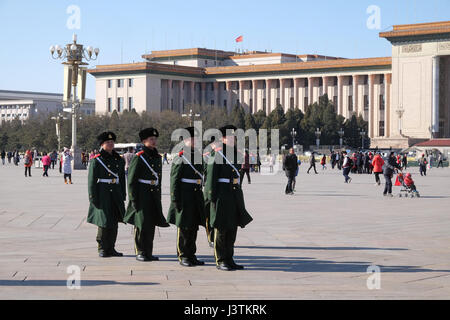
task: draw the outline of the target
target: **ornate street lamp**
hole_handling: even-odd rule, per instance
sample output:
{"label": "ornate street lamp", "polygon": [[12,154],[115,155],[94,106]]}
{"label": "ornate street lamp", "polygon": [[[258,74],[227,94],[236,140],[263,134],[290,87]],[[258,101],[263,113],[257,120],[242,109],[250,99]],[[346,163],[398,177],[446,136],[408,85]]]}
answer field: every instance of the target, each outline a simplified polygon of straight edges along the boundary
{"label": "ornate street lamp", "polygon": [[396,111],[397,114],[399,119],[398,118],[399,135],[402,136],[403,136],[402,131],[402,117],[404,113],[404,110],[402,105],[400,105]]}
{"label": "ornate street lamp", "polygon": [[343,140],[344,132],[343,128],[339,128],[341,129],[338,132],[339,137],[340,137],[339,141],[340,147],[341,150],[343,146]]}
{"label": "ornate street lamp", "polygon": [[320,145],[320,141],[321,131],[320,132],[319,128],[316,128],[315,134],[316,136],[316,142],[317,150],[318,150]]}
{"label": "ornate street lamp", "polygon": [[64,117],[62,113],[60,111],[57,116],[55,116],[51,117],[52,120],[56,120],[56,132],[58,143],[58,154],[61,150],[61,121],[62,119],[66,119],[68,118]]}
{"label": "ornate street lamp", "polygon": [[189,117],[190,122],[190,126],[193,126],[193,122],[195,117],[200,117],[200,114],[194,114],[192,109],[191,108],[189,114],[182,114],[182,117]]}
{"label": "ornate street lamp", "polygon": [[293,149],[295,145],[295,138],[297,134],[297,133],[293,127],[291,131],[292,141],[292,145]]}
{"label": "ornate street lamp", "polygon": [[[64,89],[63,101],[64,111],[72,113],[72,144],[71,149],[74,158],[73,169],[85,169],[81,161],[81,153],[77,147],[77,141],[76,137],[77,133],[77,113],[84,99],[86,76],[86,66],[88,63],[83,62],[83,59],[87,61],[96,60],[98,57],[99,49],[89,46],[85,49],[83,45],[77,43],[77,37],[75,33],[73,36],[73,43],[69,43],[64,48],[58,45],[50,47],[50,52],[53,59],[60,59],[65,62],[61,63],[65,65],[64,80],[65,84]],[[77,93],[77,87],[80,80],[80,91]],[[72,98],[70,102],[71,91],[71,87],[73,87]],[[71,108],[65,108],[70,104],[71,104]]]}
{"label": "ornate street lamp", "polygon": [[364,149],[364,139],[366,132],[362,130],[361,130],[359,134],[360,134],[361,138],[361,142],[362,144],[361,148]]}

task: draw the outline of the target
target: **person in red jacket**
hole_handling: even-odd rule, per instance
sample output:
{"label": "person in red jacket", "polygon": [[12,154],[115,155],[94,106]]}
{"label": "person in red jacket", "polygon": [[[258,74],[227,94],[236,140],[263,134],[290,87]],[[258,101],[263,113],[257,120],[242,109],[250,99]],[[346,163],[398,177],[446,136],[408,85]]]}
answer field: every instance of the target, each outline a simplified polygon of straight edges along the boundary
{"label": "person in red jacket", "polygon": [[31,177],[31,168],[33,160],[30,150],[27,150],[24,157],[25,176],[26,178],[28,172],[28,176]]}
{"label": "person in red jacket", "polygon": [[379,175],[383,173],[383,169],[384,161],[379,153],[377,153],[374,157],[372,161],[373,171],[375,175],[376,185],[380,185],[380,180]]}
{"label": "person in red jacket", "polygon": [[51,164],[51,162],[50,155],[49,157],[45,151],[43,154],[42,160],[43,170],[43,176],[49,177],[48,176],[48,170]]}

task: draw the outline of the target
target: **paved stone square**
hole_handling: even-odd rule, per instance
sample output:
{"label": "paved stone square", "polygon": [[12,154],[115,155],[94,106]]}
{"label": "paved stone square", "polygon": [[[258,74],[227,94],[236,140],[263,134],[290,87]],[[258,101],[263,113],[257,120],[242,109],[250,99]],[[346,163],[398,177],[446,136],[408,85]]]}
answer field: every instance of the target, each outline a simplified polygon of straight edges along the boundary
{"label": "paved stone square", "polygon": [[[43,178],[41,169],[32,168],[32,178],[25,178],[22,166],[0,166],[0,299],[450,299],[450,169],[432,169],[426,177],[420,177],[417,168],[410,168],[421,195],[420,199],[382,198],[382,186],[374,186],[374,175],[353,175],[352,184],[344,184],[341,172],[318,168],[319,174],[306,174],[307,165],[302,164],[297,180],[296,195],[284,196],[286,179],[282,171],[273,176],[253,174],[251,186],[245,180],[243,186],[248,210],[255,220],[244,229],[239,229],[235,252],[236,261],[247,268],[241,271],[224,272],[215,269],[213,251],[208,245],[204,228],[199,229],[197,256],[206,262],[206,266],[186,268],[179,265],[176,256],[176,227],[158,228],[155,237],[154,254],[160,257],[160,262],[139,262],[135,260],[131,225],[120,225],[117,248],[125,257],[103,259],[98,257],[95,238],[96,227],[85,222],[88,207],[87,188],[87,171],[75,171],[73,177],[74,185],[64,185],[62,177],[56,169],[49,172],[50,178]],[[81,274],[81,289],[69,290],[66,285],[68,277],[67,268],[72,265],[79,266]],[[369,290],[367,268],[373,264],[380,268],[380,289]],[[169,165],[163,169],[163,205],[166,215],[169,205]],[[394,194],[398,192],[398,187],[394,187]]]}

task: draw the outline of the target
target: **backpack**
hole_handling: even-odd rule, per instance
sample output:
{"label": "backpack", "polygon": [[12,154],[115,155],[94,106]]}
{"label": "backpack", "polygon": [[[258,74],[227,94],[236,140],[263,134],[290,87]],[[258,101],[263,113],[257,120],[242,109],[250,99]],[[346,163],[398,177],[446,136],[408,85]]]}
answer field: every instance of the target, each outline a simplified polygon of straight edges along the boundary
{"label": "backpack", "polygon": [[30,158],[27,156],[25,156],[24,161],[25,166],[26,165],[30,164]]}
{"label": "backpack", "polygon": [[348,157],[347,166],[349,167],[353,167],[354,165],[354,160],[353,162],[352,158]]}

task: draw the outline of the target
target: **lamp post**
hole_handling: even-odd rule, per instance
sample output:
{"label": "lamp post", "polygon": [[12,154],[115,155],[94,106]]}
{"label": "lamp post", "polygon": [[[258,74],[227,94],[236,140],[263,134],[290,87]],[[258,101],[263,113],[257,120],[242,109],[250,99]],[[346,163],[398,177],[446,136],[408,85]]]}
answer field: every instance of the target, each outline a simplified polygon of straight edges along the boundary
{"label": "lamp post", "polygon": [[297,133],[293,127],[291,131],[292,141],[292,145],[293,149],[295,145],[295,138],[297,134]]}
{"label": "lamp post", "polygon": [[343,128],[339,128],[341,129],[338,132],[339,137],[340,137],[339,141],[340,147],[341,150],[343,146],[343,140],[344,132]]}
{"label": "lamp post", "polygon": [[400,105],[396,111],[397,114],[399,119],[398,118],[399,135],[402,136],[403,136],[402,131],[402,117],[404,113],[404,110],[402,105]]}
{"label": "lamp post", "polygon": [[200,117],[200,114],[194,114],[192,109],[191,108],[189,114],[182,114],[182,117],[189,117],[190,122],[190,126],[193,126],[193,122],[195,117]]}
{"label": "lamp post", "polygon": [[[63,48],[58,45],[50,47],[50,52],[53,59],[61,59],[66,67],[64,75],[65,79],[63,106],[65,107],[71,104],[70,111],[65,108],[63,108],[72,114],[72,145],[71,147],[74,158],[73,167],[75,169],[87,169],[82,165],[81,158],[81,153],[77,147],[77,141],[76,137],[77,133],[77,112],[84,100],[85,82],[85,68],[81,67],[89,64],[83,61],[83,59],[87,61],[96,60],[100,49],[89,46],[85,49],[83,45],[77,43],[77,37],[75,33],[73,36],[73,42],[68,44]],[[80,76],[80,91],[76,92]],[[72,98],[70,102],[71,88],[73,86]]]}
{"label": "lamp post", "polygon": [[58,143],[58,152],[60,152],[61,148],[61,121],[62,119],[66,119],[68,118],[64,117],[62,113],[60,111],[57,116],[55,116],[51,117],[52,120],[56,120],[56,132]]}
{"label": "lamp post", "polygon": [[319,148],[320,144],[320,140],[321,130],[320,132],[319,128],[316,128],[315,134],[316,136],[316,141],[317,151]]}
{"label": "lamp post", "polygon": [[364,149],[364,137],[366,133],[365,131],[361,130],[360,132],[361,140],[361,144],[362,142],[361,148]]}

